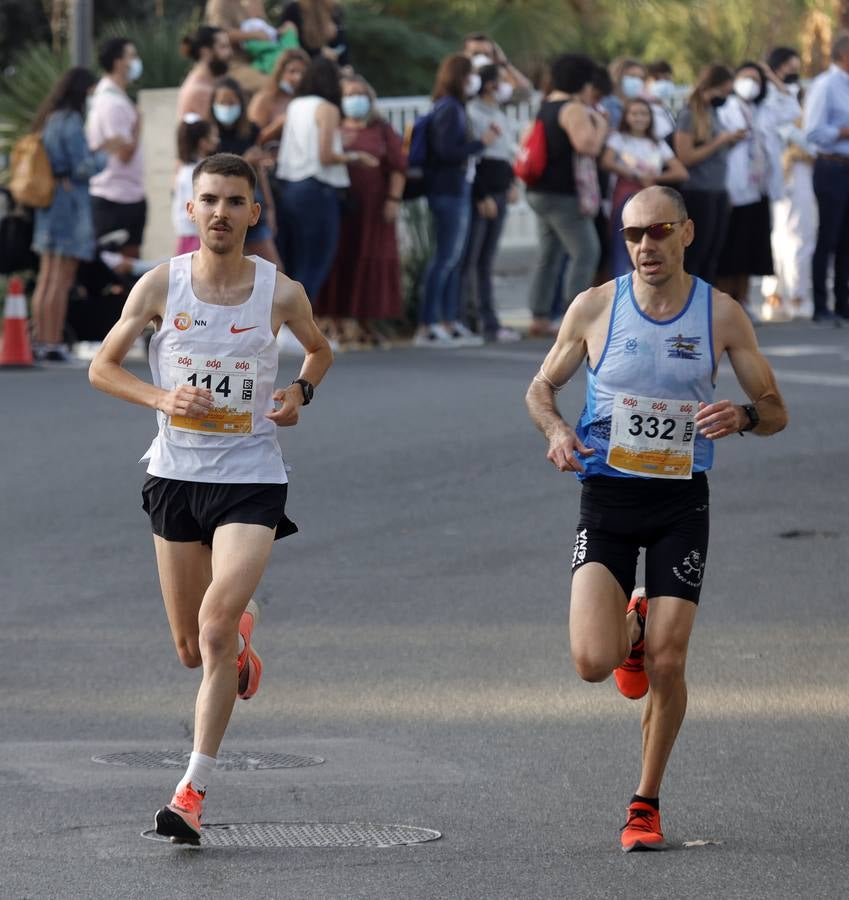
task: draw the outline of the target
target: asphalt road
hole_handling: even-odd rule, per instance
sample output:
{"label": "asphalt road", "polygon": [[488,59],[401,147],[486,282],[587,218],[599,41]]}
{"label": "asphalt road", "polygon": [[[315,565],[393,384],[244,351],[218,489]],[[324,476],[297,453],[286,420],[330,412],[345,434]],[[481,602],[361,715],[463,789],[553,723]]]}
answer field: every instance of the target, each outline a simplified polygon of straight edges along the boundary
{"label": "asphalt road", "polygon": [[[690,710],[668,770],[662,798],[665,832],[678,849],[662,854],[623,855],[617,833],[639,769],[639,704],[621,699],[612,683],[585,685],[573,673],[566,643],[569,558],[578,500],[577,484],[552,470],[524,411],[523,392],[545,349],[541,343],[441,352],[408,350],[342,355],[297,428],[280,433],[292,472],[288,511],[302,532],[278,544],[257,596],[264,613],[255,641],[266,663],[262,691],[235,714],[223,749],[315,755],[327,761],[311,768],[217,773],[209,791],[205,819],[211,823],[296,822],[407,824],[439,830],[443,839],[409,847],[184,850],[140,838],[172,791],[178,771],[111,767],[91,761],[101,753],[190,748],[191,710],[199,673],[181,669],[169,642],[139,490],[144,470],[136,464],[154,431],[153,415],[92,391],[83,369],[0,373],[6,409],[0,434],[3,468],[0,502],[0,898],[367,898],[373,900],[592,898],[843,898],[847,882],[847,559],[849,332],[793,323],[758,330],[790,407],[791,427],[772,439],[730,437],[719,445],[712,484],[712,541],[689,665]],[[583,399],[578,380],[561,394],[561,407],[574,420]],[[743,397],[723,367],[718,396]],[[281,366],[281,381],[295,376],[294,359]]]}

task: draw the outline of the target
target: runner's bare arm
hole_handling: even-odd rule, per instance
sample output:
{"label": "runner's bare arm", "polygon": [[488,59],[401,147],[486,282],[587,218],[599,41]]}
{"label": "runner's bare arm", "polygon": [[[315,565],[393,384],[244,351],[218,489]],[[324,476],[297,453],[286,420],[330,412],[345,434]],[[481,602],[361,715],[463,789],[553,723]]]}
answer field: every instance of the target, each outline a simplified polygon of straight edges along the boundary
{"label": "runner's bare arm", "polygon": [[595,452],[582,445],[574,429],[563,419],[556,406],[555,395],[563,387],[579,368],[587,354],[587,332],[598,309],[598,289],[591,289],[576,297],[567,310],[554,345],[547,355],[539,371],[531,382],[526,394],[526,403],[531,419],[549,442],[547,457],[560,471],[584,471],[584,467],[574,455],[575,450],[583,456]]}
{"label": "runner's bare arm", "polygon": [[[302,286],[284,275],[278,273],[272,316],[272,329],[276,334],[282,324],[286,324],[305,350],[306,355],[298,377],[307,380],[315,387],[321,382],[333,361],[333,355],[329,343],[314,322],[311,305]],[[298,408],[303,405],[303,392],[300,385],[294,384],[274,392],[273,399],[281,404],[280,408],[267,413],[268,418],[280,426],[296,425],[299,417]]]}
{"label": "runner's bare arm", "polygon": [[[722,351],[727,352],[739,384],[755,406],[759,417],[759,422],[752,432],[764,436],[776,433],[786,427],[788,420],[786,408],[770,365],[759,349],[753,326],[740,305],[728,295],[714,291],[714,326],[718,347],[717,360]],[[749,418],[741,405],[728,400],[721,400],[708,405],[702,404],[695,417],[696,425],[705,437],[714,440],[739,432],[749,424]]]}
{"label": "runner's bare arm", "polygon": [[89,380],[94,387],[118,398],[162,411],[169,415],[176,414],[200,418],[212,407],[212,396],[210,390],[184,385],[170,392],[142,380],[123,368],[122,364],[131,346],[150,322],[163,317],[168,289],[169,264],[163,264],[145,274],[132,289],[124,306],[120,319],[105,338],[89,369]]}

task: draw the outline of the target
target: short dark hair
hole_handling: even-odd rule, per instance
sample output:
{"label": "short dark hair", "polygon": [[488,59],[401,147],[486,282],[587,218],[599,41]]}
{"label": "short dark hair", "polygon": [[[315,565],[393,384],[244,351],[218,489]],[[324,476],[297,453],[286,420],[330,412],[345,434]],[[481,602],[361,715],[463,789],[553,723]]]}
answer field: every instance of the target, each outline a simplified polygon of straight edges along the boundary
{"label": "short dark hair", "polygon": [[672,67],[668,61],[660,59],[649,63],[645,66],[648,77],[656,80],[662,76],[670,76],[674,73]]}
{"label": "short dark hair", "polygon": [[593,88],[599,92],[604,97],[609,96],[613,91],[613,83],[606,66],[595,65],[591,81]]}
{"label": "short dark hair", "polygon": [[186,35],[182,38],[180,51],[182,55],[190,58],[196,61],[200,60],[200,53],[201,49],[206,48],[210,49],[214,46],[216,34],[224,30],[218,27],[204,25],[199,27],[195,33]]}
{"label": "short dark hair", "polygon": [[199,178],[202,174],[220,175],[230,177],[240,177],[246,179],[249,185],[251,198],[253,198],[256,189],[257,177],[254,168],[238,155],[227,153],[216,153],[200,161],[194,169],[192,175],[192,182],[195,187]]}
{"label": "short dark hair", "polygon": [[477,72],[481,80],[481,88],[479,93],[482,93],[485,87],[492,82],[497,82],[499,79],[500,70],[498,65],[493,63],[493,64],[483,65]]}
{"label": "short dark hair", "polygon": [[792,59],[800,56],[799,52],[793,48],[788,46],[778,46],[772,50],[767,58],[767,63],[772,70],[776,70]]}
{"label": "short dark hair", "polygon": [[126,46],[133,44],[132,40],[127,37],[120,36],[107,39],[100,45],[98,56],[98,62],[101,68],[107,73],[111,73],[117,61],[123,57]]}
{"label": "short dark hair", "polygon": [[341,80],[339,66],[333,61],[321,55],[312,59],[305,71],[301,81],[296,91],[295,97],[317,96],[341,108]]}
{"label": "short dark hair", "polygon": [[593,82],[596,65],[590,57],[583,54],[567,54],[558,55],[550,64],[550,82],[552,89],[570,93],[576,93],[583,89],[587,84]]}
{"label": "short dark hair", "polygon": [[463,47],[472,42],[487,42],[492,45],[493,41],[488,35],[482,32],[472,32],[465,35],[463,39]]}

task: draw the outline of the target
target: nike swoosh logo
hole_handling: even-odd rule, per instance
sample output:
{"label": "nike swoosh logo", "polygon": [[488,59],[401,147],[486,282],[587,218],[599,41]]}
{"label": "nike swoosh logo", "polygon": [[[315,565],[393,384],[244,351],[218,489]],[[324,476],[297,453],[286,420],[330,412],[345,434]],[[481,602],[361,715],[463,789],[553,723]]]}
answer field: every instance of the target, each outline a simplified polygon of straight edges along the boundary
{"label": "nike swoosh logo", "polygon": [[235,324],[232,324],[230,329],[231,333],[236,334],[242,333],[253,329],[259,327],[258,325],[251,326],[243,328],[237,328]]}

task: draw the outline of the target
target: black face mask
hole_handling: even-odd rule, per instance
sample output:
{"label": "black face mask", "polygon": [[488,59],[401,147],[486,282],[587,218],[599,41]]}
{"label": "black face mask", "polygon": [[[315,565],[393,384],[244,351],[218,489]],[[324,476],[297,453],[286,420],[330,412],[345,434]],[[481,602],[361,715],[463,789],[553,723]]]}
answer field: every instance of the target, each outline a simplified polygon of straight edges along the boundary
{"label": "black face mask", "polygon": [[210,72],[214,77],[220,77],[226,74],[229,66],[228,62],[220,60],[216,58],[212,58],[209,62],[208,65]]}
{"label": "black face mask", "polygon": [[710,102],[712,106],[716,109],[720,108],[725,104],[727,97],[722,96],[711,98]]}
{"label": "black face mask", "polygon": [[791,73],[784,76],[783,81],[786,84],[795,84],[799,82],[800,78],[799,73]]}

